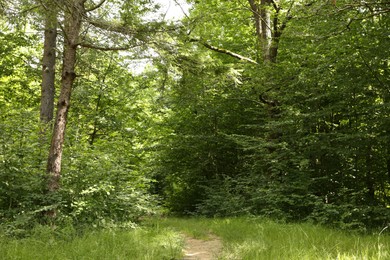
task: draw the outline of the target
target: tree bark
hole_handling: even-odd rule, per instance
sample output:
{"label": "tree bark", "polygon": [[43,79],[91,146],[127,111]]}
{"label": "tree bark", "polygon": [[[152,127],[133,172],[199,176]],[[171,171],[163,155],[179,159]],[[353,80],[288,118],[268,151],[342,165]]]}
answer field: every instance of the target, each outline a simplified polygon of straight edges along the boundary
{"label": "tree bark", "polygon": [[248,0],[252,11],[255,23],[256,34],[262,54],[263,61],[272,61],[270,54],[270,50],[272,43],[272,38],[271,19],[270,12],[268,8],[270,4],[270,0],[261,0],[259,4],[254,0]]}
{"label": "tree bark", "polygon": [[[287,22],[292,19],[291,11],[294,4],[294,1],[291,2],[289,9],[287,9],[286,16],[281,23],[279,19],[281,9],[277,1],[269,0],[248,0],[254,18],[255,24],[256,35],[258,40],[259,46],[259,50],[262,54],[263,61],[275,63],[277,57],[280,38],[283,32],[287,25]],[[274,9],[271,11],[271,6]],[[272,12],[272,21],[271,18],[271,14]]]}
{"label": "tree bark", "polygon": [[[44,124],[51,122],[53,118],[54,103],[55,83],[55,75],[56,53],[57,22],[57,13],[54,11],[46,10],[45,24],[44,41],[44,49],[42,63],[42,79],[41,92],[40,115],[40,121]],[[45,125],[43,131],[46,132]]]}
{"label": "tree bark", "polygon": [[[65,15],[64,26],[64,31],[65,37],[62,69],[61,88],[60,94],[57,106],[57,111],[49,153],[47,166],[48,184],[47,188],[49,192],[55,192],[60,188],[61,165],[63,150],[63,146],[67,121],[67,117],[70,105],[71,94],[74,81],[76,77],[75,70],[77,48],[78,44],[84,8],[84,0],[74,0],[72,1],[68,1],[67,12]],[[55,211],[50,214],[55,216]]]}
{"label": "tree bark", "polygon": [[270,52],[270,48],[272,43],[272,39],[271,37],[272,33],[271,29],[270,12],[268,9],[269,5],[269,0],[261,0],[260,10],[261,26],[261,33],[260,37],[261,39],[260,43],[262,48],[263,54],[263,59],[266,61],[272,61],[271,59]]}
{"label": "tree bark", "polygon": [[250,5],[254,20],[255,24],[256,35],[258,39],[259,43],[260,42],[262,37],[261,36],[262,31],[261,28],[261,18],[259,9],[259,5],[253,0],[248,0]]}

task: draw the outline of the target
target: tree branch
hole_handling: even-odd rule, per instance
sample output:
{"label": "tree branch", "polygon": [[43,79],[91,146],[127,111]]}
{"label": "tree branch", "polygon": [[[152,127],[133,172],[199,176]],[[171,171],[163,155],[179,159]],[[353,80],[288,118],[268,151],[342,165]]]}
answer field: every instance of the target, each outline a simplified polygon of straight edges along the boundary
{"label": "tree branch", "polygon": [[126,35],[132,35],[136,34],[136,30],[133,29],[119,24],[116,24],[100,20],[99,21],[97,20],[88,19],[88,22],[92,25],[99,28],[112,32],[115,32]]}
{"label": "tree branch", "polygon": [[87,48],[99,50],[106,51],[117,51],[124,50],[122,51],[128,50],[135,46],[129,47],[131,46],[122,46],[118,47],[114,46],[104,46],[91,44],[83,42],[79,43],[78,42],[78,47],[79,46]]}
{"label": "tree branch", "polygon": [[177,0],[175,0],[173,1],[177,4],[175,5],[178,5],[182,12],[186,17],[186,18],[191,19],[189,17],[182,6],[181,5]]}
{"label": "tree branch", "polygon": [[293,6],[295,2],[296,1],[292,1],[286,15],[286,17],[279,29],[279,30],[281,34],[286,27],[287,26],[287,22],[293,18],[292,14],[291,16],[291,11]]}
{"label": "tree branch", "polygon": [[85,12],[90,12],[95,10],[102,6],[106,1],[107,0],[101,0],[100,2],[93,7],[90,8],[85,10]]}
{"label": "tree branch", "polygon": [[270,91],[274,89],[275,88],[271,87],[264,91],[259,95],[259,100],[263,103],[272,107],[275,107],[279,105],[279,102],[276,100],[269,100],[264,97],[265,94]]}
{"label": "tree branch", "polygon": [[87,22],[97,28],[99,28],[105,30],[109,32],[115,32],[124,35],[132,36],[137,38],[137,36],[144,35],[149,35],[149,37],[152,33],[165,32],[177,30],[178,27],[174,26],[167,26],[163,27],[164,23],[154,23],[153,26],[148,27],[143,25],[141,25],[136,28],[130,27],[120,23],[115,23],[102,20],[98,20],[89,18],[87,18]]}
{"label": "tree branch", "polygon": [[278,6],[276,2],[273,0],[269,1],[271,2],[273,6],[275,11],[278,13],[280,10],[281,9],[280,6]]}
{"label": "tree branch", "polygon": [[190,42],[198,42],[208,49],[221,53],[225,54],[238,59],[244,61],[254,64],[258,65],[259,64],[255,61],[249,58],[225,49],[216,47],[209,44],[205,42],[195,39],[191,39]]}

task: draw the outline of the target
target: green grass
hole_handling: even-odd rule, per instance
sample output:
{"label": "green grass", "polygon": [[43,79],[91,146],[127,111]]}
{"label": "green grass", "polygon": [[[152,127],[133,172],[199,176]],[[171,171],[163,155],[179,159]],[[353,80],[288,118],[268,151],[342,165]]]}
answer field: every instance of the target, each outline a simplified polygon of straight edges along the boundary
{"label": "green grass", "polygon": [[219,259],[246,259],[250,260],[259,259],[300,259],[368,259],[383,260],[390,259],[390,239],[389,230],[385,230],[381,235],[364,235],[353,232],[338,231],[309,224],[281,224],[266,220],[247,218],[213,219],[196,218],[158,218],[146,220],[142,227],[131,230],[116,230],[86,231],[81,235],[72,228],[54,231],[47,227],[37,227],[30,237],[22,239],[13,239],[0,234],[0,259],[129,259],[133,260],[152,259],[160,260],[165,259],[182,259],[183,234],[204,240],[211,234],[219,236],[224,246],[223,251]]}
{"label": "green grass", "polygon": [[132,259],[136,260],[151,259],[179,259],[182,254],[183,239],[180,234],[168,229],[160,229],[158,230],[139,228],[132,230],[112,231],[106,230],[86,232],[84,235],[74,235],[72,234],[67,236],[57,232],[53,232],[48,228],[42,227],[30,237],[23,239],[12,239],[0,236],[0,259],[38,259],[42,260],[49,259],[89,259],[93,260],[97,259],[101,260],[105,259],[109,260],[116,259]]}
{"label": "green grass", "polygon": [[364,235],[353,232],[348,232],[330,229],[308,224],[281,224],[266,220],[243,218],[219,219],[182,219],[168,218],[164,220],[154,220],[154,224],[162,228],[172,228],[178,232],[182,232],[195,237],[204,237],[211,233],[219,236],[222,240],[225,247],[220,259],[246,259],[250,260],[257,259],[298,259],[341,259],[390,259],[390,237],[386,231],[381,235]]}

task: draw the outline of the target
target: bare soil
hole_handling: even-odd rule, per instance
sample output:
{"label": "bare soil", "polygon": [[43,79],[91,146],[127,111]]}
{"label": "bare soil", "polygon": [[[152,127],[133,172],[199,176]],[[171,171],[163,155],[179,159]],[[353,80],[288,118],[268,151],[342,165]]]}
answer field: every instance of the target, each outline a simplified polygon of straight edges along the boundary
{"label": "bare soil", "polygon": [[214,235],[210,235],[206,240],[202,240],[189,237],[185,236],[185,243],[184,256],[183,260],[212,260],[217,259],[222,250],[222,242],[218,237]]}

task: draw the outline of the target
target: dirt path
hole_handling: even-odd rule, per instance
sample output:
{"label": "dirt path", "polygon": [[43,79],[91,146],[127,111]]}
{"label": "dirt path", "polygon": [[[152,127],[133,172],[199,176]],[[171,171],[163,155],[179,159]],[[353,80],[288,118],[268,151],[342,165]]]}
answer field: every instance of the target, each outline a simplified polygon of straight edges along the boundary
{"label": "dirt path", "polygon": [[207,240],[201,240],[189,237],[185,237],[185,243],[184,256],[183,260],[212,260],[217,259],[218,255],[222,250],[222,242],[218,237],[214,235],[210,235]]}

